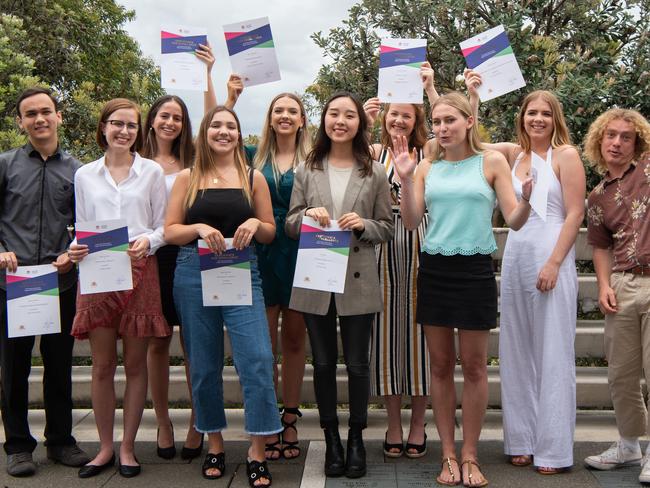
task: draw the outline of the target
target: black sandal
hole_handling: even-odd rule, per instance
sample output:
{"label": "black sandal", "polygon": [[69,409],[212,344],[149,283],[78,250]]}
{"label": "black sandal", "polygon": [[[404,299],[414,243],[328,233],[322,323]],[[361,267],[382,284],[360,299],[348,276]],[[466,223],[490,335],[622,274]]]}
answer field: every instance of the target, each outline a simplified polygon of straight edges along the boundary
{"label": "black sandal", "polygon": [[[281,439],[281,434],[275,434],[278,436],[276,441],[265,443],[265,449],[264,447],[265,455],[265,459],[268,461],[274,461],[282,458]],[[273,457],[269,456],[269,453],[274,453],[276,452],[278,453],[277,457]]]}
{"label": "black sandal", "polygon": [[[267,465],[266,461],[261,462],[254,460],[248,459],[246,465],[248,480],[250,486],[254,488],[263,487],[270,487],[272,484],[272,477]],[[265,485],[255,485],[255,482],[260,479],[265,479],[269,481],[269,483]]]}
{"label": "black sandal", "polygon": [[[225,453],[223,452],[217,453],[219,454],[208,453],[205,458],[202,467],[202,476],[206,479],[219,479],[224,475],[226,467],[225,462]],[[217,475],[211,475],[206,472],[210,469],[217,469],[221,472]]]}
{"label": "black sandal", "polygon": [[[286,441],[284,438],[284,432],[288,429],[293,429],[297,433],[296,423],[298,418],[302,417],[302,414],[297,407],[284,407],[282,411],[281,422],[284,428],[282,435],[282,456],[286,459],[294,459],[300,457],[301,451],[298,440],[294,441]],[[291,422],[285,422],[284,417],[286,413],[296,415],[297,418]],[[287,456],[287,451],[298,451],[298,454],[294,456]]]}

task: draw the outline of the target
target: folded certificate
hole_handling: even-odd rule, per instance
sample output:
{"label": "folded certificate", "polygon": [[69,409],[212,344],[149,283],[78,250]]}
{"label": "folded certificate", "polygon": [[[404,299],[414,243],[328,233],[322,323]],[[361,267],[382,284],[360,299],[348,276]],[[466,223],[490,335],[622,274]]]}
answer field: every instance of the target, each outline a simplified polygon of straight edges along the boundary
{"label": "folded certificate", "polygon": [[525,86],[526,84],[511,47],[504,27],[500,25],[460,43],[460,46],[468,67],[482,74],[482,84],[478,91],[481,101],[487,101],[518,89]]}
{"label": "folded certificate", "polygon": [[245,86],[252,86],[279,80],[281,79],[269,19],[265,17],[234,24],[224,25],[225,37],[233,71],[241,76]]}
{"label": "folded certificate", "polygon": [[325,228],[320,226],[317,221],[309,217],[304,217],[302,222],[298,252],[293,285],[295,287],[339,293],[344,292],[351,235],[351,230],[341,230],[335,220],[331,220],[330,227]]}
{"label": "folded certificate", "polygon": [[387,103],[406,103],[423,104],[423,88],[420,73],[420,67],[426,60],[426,39],[391,39],[387,38],[381,40],[380,53],[380,62],[378,86],[378,96],[381,101]]}
{"label": "folded certificate", "polygon": [[207,45],[207,29],[198,27],[164,25],[161,29],[161,87],[169,89],[179,89],[201,91],[207,91],[207,68],[205,63],[195,56],[195,52],[200,44]]}
{"label": "folded certificate", "polygon": [[8,337],[14,337],[31,336],[61,332],[59,302],[58,273],[55,267],[51,265],[40,265],[36,266],[19,266],[15,272],[6,272],[7,314]]}
{"label": "folded certificate", "polygon": [[250,247],[242,250],[237,250],[232,247],[232,239],[226,239],[227,250],[221,254],[215,254],[210,250],[205,241],[198,240],[203,302],[203,306],[252,305],[252,293],[250,263]]}
{"label": "folded certificate", "polygon": [[129,290],[133,288],[131,267],[131,260],[126,252],[129,244],[126,219],[111,220],[90,222],[79,222],[75,223],[77,244],[88,245],[89,253],[79,264],[79,282],[81,294]]}

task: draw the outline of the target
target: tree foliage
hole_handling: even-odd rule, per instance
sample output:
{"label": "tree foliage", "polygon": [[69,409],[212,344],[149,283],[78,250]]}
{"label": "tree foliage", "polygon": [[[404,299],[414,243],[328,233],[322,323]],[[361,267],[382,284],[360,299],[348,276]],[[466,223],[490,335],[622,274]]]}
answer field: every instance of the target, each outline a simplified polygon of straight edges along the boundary
{"label": "tree foliage", "polygon": [[[76,156],[87,161],[97,156],[99,149],[94,142],[97,115],[102,104],[114,97],[126,97],[136,101],[145,107],[162,94],[157,69],[151,60],[143,56],[136,41],[124,30],[124,25],[136,15],[118,4],[113,0],[0,0],[0,78],[7,63],[19,64],[21,68],[15,72],[24,87],[38,80],[55,90],[61,101],[63,112],[62,144]],[[0,116],[5,124],[8,115],[13,118],[15,96],[21,89],[5,90],[3,77],[0,91]],[[0,129],[0,151],[15,145],[16,139],[5,133],[11,130],[3,125]]]}
{"label": "tree foliage", "polygon": [[565,114],[575,142],[581,142],[589,125],[599,113],[615,105],[637,109],[647,116],[650,112],[650,0],[443,0],[363,0],[349,10],[349,18],[326,34],[319,32],[311,36],[330,62],[321,68],[315,81],[306,91],[312,99],[310,107],[321,105],[334,90],[343,89],[354,91],[365,99],[377,94],[378,48],[381,37],[427,38],[427,57],[435,71],[436,86],[441,92],[462,88],[457,79],[465,65],[459,46],[460,42],[478,33],[500,24],[504,25],[527,83],[527,87],[481,105],[481,121],[493,141],[514,140],[514,120],[523,96],[532,89],[547,89],[555,92],[563,104]]}

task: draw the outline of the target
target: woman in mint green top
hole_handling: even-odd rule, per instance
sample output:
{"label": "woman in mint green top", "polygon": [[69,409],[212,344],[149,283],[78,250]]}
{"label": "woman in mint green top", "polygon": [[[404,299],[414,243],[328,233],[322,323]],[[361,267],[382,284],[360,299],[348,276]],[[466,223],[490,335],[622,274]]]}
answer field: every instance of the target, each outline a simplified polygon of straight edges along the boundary
{"label": "woman in mint green top", "polygon": [[[431,364],[431,391],[435,422],[442,444],[442,468],[436,482],[445,485],[485,486],[487,482],[477,461],[477,447],[487,402],[487,349],[489,329],[496,326],[497,292],[490,253],[497,250],[490,223],[496,197],[508,225],[515,230],[525,224],[530,211],[529,200],[532,188],[532,180],[525,181],[522,201],[518,203],[512,185],[508,163],[501,154],[489,151],[483,152],[468,99],[458,93],[449,93],[432,104],[432,126],[436,137],[426,152],[432,160],[423,160],[417,167],[413,155],[409,154],[405,138],[400,137],[393,140],[394,164],[402,182],[401,211],[405,228],[415,229],[427,209],[429,222],[419,266],[417,292],[417,319],[424,327]],[[454,371],[457,355],[454,339],[454,328],[458,329],[460,358],[464,379],[462,406],[463,445],[459,464],[456,456],[454,439],[456,398],[454,383]]]}

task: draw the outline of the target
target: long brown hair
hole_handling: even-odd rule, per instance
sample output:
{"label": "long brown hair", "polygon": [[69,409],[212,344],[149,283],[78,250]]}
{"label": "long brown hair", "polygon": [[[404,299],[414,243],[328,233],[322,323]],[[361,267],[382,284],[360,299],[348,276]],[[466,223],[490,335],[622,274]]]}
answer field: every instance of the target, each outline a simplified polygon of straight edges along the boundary
{"label": "long brown hair", "polygon": [[[140,128],[142,124],[140,107],[134,102],[128,99],[122,98],[116,98],[107,102],[103,107],[100,113],[96,134],[96,140],[98,144],[103,150],[107,150],[108,144],[103,130],[110,116],[116,111],[122,109],[127,109],[134,110],[137,115],[137,123]],[[142,146],[142,134],[140,130],[138,130],[136,139],[130,148],[130,151],[134,152],[140,150]]]}
{"label": "long brown hair", "polygon": [[[441,96],[431,105],[431,112],[439,105],[447,105],[459,111],[462,117],[466,119],[473,116],[472,108],[468,100],[465,96],[458,92],[453,91]],[[478,124],[476,122],[467,130],[466,139],[472,153],[476,154],[483,151],[483,146],[480,140],[480,136],[478,130]],[[433,162],[444,158],[445,154],[444,148],[434,138],[432,150],[432,154]]]}
{"label": "long brown hair", "polygon": [[192,140],[192,133],[191,122],[187,107],[180,97],[173,95],[167,95],[159,98],[153,103],[149,111],[144,125],[142,131],[144,142],[141,153],[142,156],[149,159],[153,159],[158,152],[158,148],[155,131],[153,128],[153,123],[157,114],[165,103],[174,102],[178,104],[181,108],[182,118],[181,122],[182,126],[180,134],[174,140],[172,144],[172,153],[177,160],[181,162],[183,168],[187,168],[191,165],[194,153],[194,148]]}
{"label": "long brown hair", "polygon": [[[428,130],[426,124],[425,114],[422,105],[414,104],[408,104],[413,107],[415,116],[414,127],[408,139],[408,144],[409,148],[415,148],[419,150],[423,148],[427,141]],[[380,115],[380,124],[381,128],[380,141],[381,145],[385,147],[392,147],[392,139],[388,132],[388,128],[386,126],[386,115],[390,112],[391,103],[385,105]]]}
{"label": "long brown hair", "polygon": [[306,159],[306,166],[311,170],[316,169],[323,170],[322,162],[330,151],[331,145],[331,141],[325,130],[325,118],[330,105],[334,100],[344,97],[351,99],[354,104],[358,114],[359,120],[359,124],[357,132],[354,137],[352,142],[353,154],[356,161],[362,165],[360,171],[363,177],[372,175],[372,167],[373,159],[369,147],[369,143],[367,133],[367,122],[362,105],[356,96],[349,92],[341,91],[332,95],[328,100],[322,110],[320,124],[313,147]]}
{"label": "long brown hair", "polygon": [[247,163],[244,151],[239,119],[234,111],[222,105],[218,105],[205,114],[200,125],[199,132],[196,139],[196,153],[194,159],[193,167],[190,173],[190,180],[187,193],[185,200],[185,206],[189,208],[194,202],[206,175],[210,174],[216,168],[213,152],[208,143],[207,137],[207,133],[213,118],[217,113],[225,111],[232,115],[236,122],[238,134],[238,141],[237,146],[234,151],[234,156],[235,164],[242,187],[242,192],[252,207],[252,190],[249,184],[249,174],[250,168]]}
{"label": "long brown hair", "polygon": [[524,122],[524,118],[528,105],[533,101],[539,99],[549,104],[552,113],[553,125],[553,131],[551,139],[551,146],[555,148],[571,144],[571,140],[563,112],[562,106],[560,102],[554,94],[546,90],[537,90],[527,94],[523,101],[516,120],[516,130],[518,143],[526,154],[531,151],[531,140],[525,129]]}

